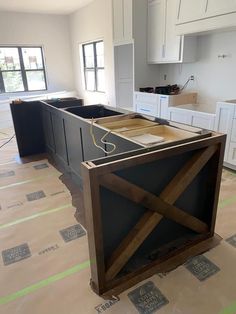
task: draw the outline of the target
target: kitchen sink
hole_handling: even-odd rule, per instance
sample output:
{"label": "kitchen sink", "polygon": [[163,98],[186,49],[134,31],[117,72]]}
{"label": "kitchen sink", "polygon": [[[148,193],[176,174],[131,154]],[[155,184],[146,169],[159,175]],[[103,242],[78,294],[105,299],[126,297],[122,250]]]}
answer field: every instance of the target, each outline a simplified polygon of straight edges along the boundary
{"label": "kitchen sink", "polygon": [[112,116],[120,115],[124,114],[110,109],[105,108],[105,106],[101,105],[89,105],[87,106],[76,107],[66,108],[65,111],[66,111],[86,119],[99,118],[107,117]]}

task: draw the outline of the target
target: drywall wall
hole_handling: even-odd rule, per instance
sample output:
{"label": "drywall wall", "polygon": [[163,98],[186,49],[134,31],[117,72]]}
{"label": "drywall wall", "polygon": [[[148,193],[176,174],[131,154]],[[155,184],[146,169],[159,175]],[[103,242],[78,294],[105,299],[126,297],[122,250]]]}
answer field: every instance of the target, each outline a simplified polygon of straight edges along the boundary
{"label": "drywall wall", "polygon": [[[218,101],[236,98],[235,76],[236,62],[236,31],[230,31],[226,32],[220,32],[199,36],[197,40],[197,48],[198,46],[197,56],[198,60],[194,63],[179,65],[160,65],[160,84],[172,84],[177,83],[183,85],[190,75],[194,75],[195,81],[190,83],[188,89],[198,91],[198,102],[213,105]],[[217,56],[223,54],[227,54],[226,58],[220,58]],[[167,80],[164,80],[165,73],[167,76]]]}
{"label": "drywall wall", "polygon": [[160,78],[160,70],[159,65],[148,65],[147,62],[147,1],[141,0],[134,0],[133,3],[133,25],[134,47],[134,58],[135,86],[135,90],[139,90],[140,87],[150,86],[153,87],[158,86]]}
{"label": "drywall wall", "polygon": [[[87,6],[82,8],[70,16],[70,24],[71,38],[73,57],[73,61],[75,72],[75,76],[76,88],[80,96],[85,99],[85,104],[92,104],[101,103],[113,106],[115,105],[114,67],[113,37],[112,24],[112,15],[111,0],[96,0]],[[80,53],[81,44],[92,41],[100,40],[104,40],[104,53],[106,85],[104,93],[89,92],[85,90],[83,79],[83,66]]]}
{"label": "drywall wall", "polygon": [[[62,90],[73,90],[74,86],[72,60],[69,31],[69,20],[67,16],[61,16],[38,14],[28,14],[4,12],[0,12],[0,45],[42,45],[44,50],[48,88],[48,92],[54,92]],[[10,96],[11,97],[19,97],[22,95],[30,94],[31,95],[40,93],[38,92],[29,92],[31,93],[4,94],[0,95],[0,100]]]}

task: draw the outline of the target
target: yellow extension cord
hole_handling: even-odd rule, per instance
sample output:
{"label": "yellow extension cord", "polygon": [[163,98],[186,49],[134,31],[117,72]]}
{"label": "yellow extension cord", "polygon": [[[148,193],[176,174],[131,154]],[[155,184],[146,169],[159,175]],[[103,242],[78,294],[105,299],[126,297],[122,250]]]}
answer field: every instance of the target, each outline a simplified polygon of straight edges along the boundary
{"label": "yellow extension cord", "polygon": [[108,137],[106,136],[112,132],[110,131],[109,131],[100,139],[101,143],[106,144],[104,145],[109,145],[113,147],[111,151],[108,151],[106,150],[101,146],[97,144],[94,133],[93,132],[93,125],[94,121],[93,118],[92,118],[90,126],[90,134],[92,138],[93,142],[93,143],[97,148],[101,149],[104,153],[109,154],[113,153],[116,149],[117,148],[115,144],[108,142],[105,141],[105,138]]}

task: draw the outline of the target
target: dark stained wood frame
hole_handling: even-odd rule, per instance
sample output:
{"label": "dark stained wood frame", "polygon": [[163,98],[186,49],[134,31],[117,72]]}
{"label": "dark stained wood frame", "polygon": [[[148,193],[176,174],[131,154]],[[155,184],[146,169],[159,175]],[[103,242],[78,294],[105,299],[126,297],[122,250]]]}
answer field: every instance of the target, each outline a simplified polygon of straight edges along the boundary
{"label": "dark stained wood frame", "polygon": [[[105,158],[103,164],[96,165],[92,161],[82,163],[82,173],[84,185],[84,197],[91,266],[91,286],[96,293],[106,298],[116,295],[140,281],[158,272],[167,272],[183,263],[190,257],[204,252],[219,243],[220,238],[214,234],[216,216],[223,161],[223,157],[225,145],[225,135],[213,133],[211,137],[161,149],[145,153],[134,152],[133,156],[122,159],[122,154],[116,160],[106,163]],[[108,260],[104,259],[102,225],[100,193],[101,186],[114,192],[129,200],[146,208],[147,210],[135,226],[120,243]],[[198,233],[194,240],[141,268],[121,277],[116,276],[152,231],[156,227],[163,217],[170,219]],[[189,152],[195,152],[192,156],[158,196],[157,196],[118,176],[114,172],[135,166],[183,154]],[[213,206],[211,212],[211,221],[210,225],[192,216],[174,205],[176,201],[202,169],[211,159],[208,178],[209,192]]]}

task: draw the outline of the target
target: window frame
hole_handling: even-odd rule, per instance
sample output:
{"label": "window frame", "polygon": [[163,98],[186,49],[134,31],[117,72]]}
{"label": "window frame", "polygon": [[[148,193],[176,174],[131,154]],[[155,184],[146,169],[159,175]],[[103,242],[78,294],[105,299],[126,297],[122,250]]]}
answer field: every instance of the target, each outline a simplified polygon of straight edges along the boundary
{"label": "window frame", "polygon": [[[99,43],[103,42],[103,46],[104,44],[104,40],[96,40],[98,41],[89,42],[82,44],[82,54],[83,62],[84,74],[85,90],[91,92],[105,93],[105,89],[104,91],[98,90],[98,71],[100,70],[104,70],[105,72],[105,66],[101,67],[98,67],[97,64],[97,53],[96,44]],[[85,45],[86,46],[89,45],[93,45],[93,53],[94,63],[94,67],[87,67],[86,64]],[[95,89],[93,90],[91,90],[87,88],[87,84],[86,73],[88,71],[94,72],[95,82]],[[103,56],[104,58],[104,53]]]}
{"label": "window frame", "polygon": [[[16,70],[2,70],[0,67],[0,95],[3,94],[11,94],[15,93],[34,92],[44,91],[48,90],[47,78],[45,66],[44,53],[43,48],[40,44],[39,46],[33,45],[0,45],[0,48],[16,48],[18,49],[18,53],[20,65],[20,69]],[[40,69],[25,69],[24,61],[23,56],[22,49],[24,48],[40,48],[41,52],[42,60],[42,68]],[[19,72],[21,73],[24,90],[20,91],[6,92],[2,73],[6,73],[7,72]],[[45,89],[33,90],[29,90],[28,85],[26,72],[43,72],[44,77]]]}

